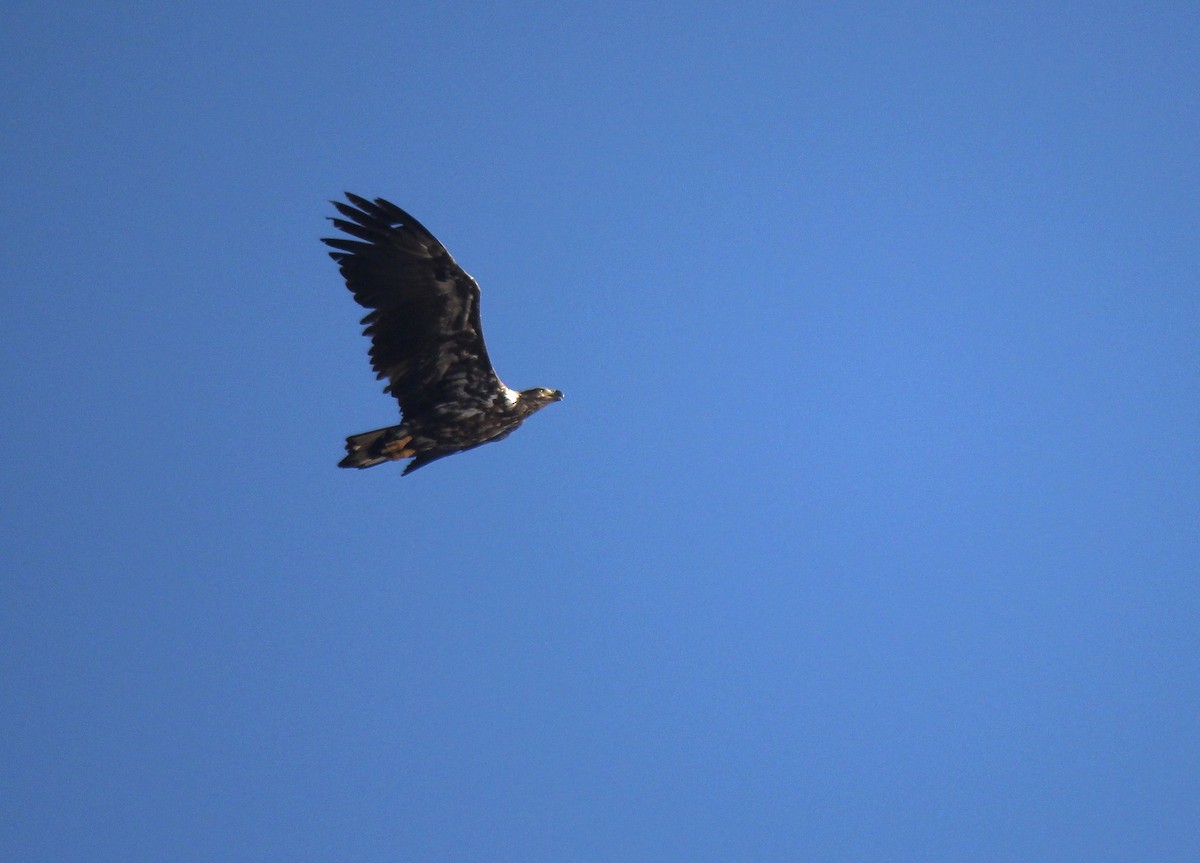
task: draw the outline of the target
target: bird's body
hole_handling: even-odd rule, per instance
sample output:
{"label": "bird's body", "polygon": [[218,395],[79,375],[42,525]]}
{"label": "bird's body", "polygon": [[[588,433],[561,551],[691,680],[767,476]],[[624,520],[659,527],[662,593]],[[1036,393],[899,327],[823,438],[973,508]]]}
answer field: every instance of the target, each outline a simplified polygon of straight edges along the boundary
{"label": "bird's body", "polygon": [[560,391],[538,388],[517,392],[502,384],[492,367],[483,342],[479,313],[479,288],[429,231],[407,213],[383,199],[369,200],[347,193],[351,205],[333,202],[343,219],[331,219],[337,228],[354,239],[324,239],[357,302],[372,311],[363,319],[364,331],[372,339],[371,360],[378,377],[389,381],[384,390],[397,398],[404,418],[401,424],[348,437],[347,454],[339,466],[361,468],[412,457],[405,474],[443,457],[505,438],[531,414],[563,396]]}

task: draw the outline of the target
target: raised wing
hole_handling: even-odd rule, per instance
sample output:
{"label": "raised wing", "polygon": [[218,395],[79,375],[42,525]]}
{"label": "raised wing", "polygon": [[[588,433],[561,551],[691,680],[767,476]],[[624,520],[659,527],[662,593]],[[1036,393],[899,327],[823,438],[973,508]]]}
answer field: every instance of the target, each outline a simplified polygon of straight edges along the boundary
{"label": "raised wing", "polygon": [[363,319],[364,333],[371,338],[370,358],[378,378],[390,381],[384,389],[397,399],[406,418],[418,416],[438,405],[449,403],[493,402],[503,389],[487,355],[480,322],[478,285],[454,260],[439,241],[411,215],[380,197],[372,201],[346,192],[349,203],[332,202],[344,219],[332,218],[333,225],[354,239],[324,238],[356,302],[372,311]]}

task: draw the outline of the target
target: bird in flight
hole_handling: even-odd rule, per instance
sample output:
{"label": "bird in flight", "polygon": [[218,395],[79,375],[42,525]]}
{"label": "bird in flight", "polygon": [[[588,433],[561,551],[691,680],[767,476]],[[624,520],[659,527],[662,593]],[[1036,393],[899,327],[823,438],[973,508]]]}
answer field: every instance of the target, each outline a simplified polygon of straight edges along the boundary
{"label": "bird in flight", "polygon": [[487,355],[480,323],[480,288],[430,232],[408,213],[381,197],[372,201],[346,192],[348,203],[332,202],[342,218],[330,217],[334,226],[349,238],[323,238],[356,302],[370,311],[361,322],[372,343],[369,355],[378,379],[388,379],[384,390],[398,400],[402,418],[401,424],[349,436],[340,468],[368,468],[385,462],[411,458],[402,476],[438,459],[505,438],[533,413],[564,397],[560,391],[540,387],[516,392],[499,379]]}

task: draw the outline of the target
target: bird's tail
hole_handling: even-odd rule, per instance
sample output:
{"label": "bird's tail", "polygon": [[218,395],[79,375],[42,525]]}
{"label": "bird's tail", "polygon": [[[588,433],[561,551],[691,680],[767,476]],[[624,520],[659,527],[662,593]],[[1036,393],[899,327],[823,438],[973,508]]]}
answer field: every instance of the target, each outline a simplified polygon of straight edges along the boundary
{"label": "bird's tail", "polygon": [[367,468],[389,461],[411,457],[415,452],[408,447],[412,439],[410,435],[406,434],[402,425],[398,425],[349,436],[346,440],[347,455],[338,463],[341,468]]}

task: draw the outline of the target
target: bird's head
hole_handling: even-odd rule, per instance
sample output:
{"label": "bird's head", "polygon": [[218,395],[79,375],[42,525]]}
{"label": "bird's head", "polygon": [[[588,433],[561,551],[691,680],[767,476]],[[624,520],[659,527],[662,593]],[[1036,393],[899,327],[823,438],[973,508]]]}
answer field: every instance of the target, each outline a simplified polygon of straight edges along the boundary
{"label": "bird's head", "polygon": [[522,391],[520,395],[521,402],[526,404],[535,410],[543,407],[550,403],[563,400],[563,393],[560,391],[538,387]]}

